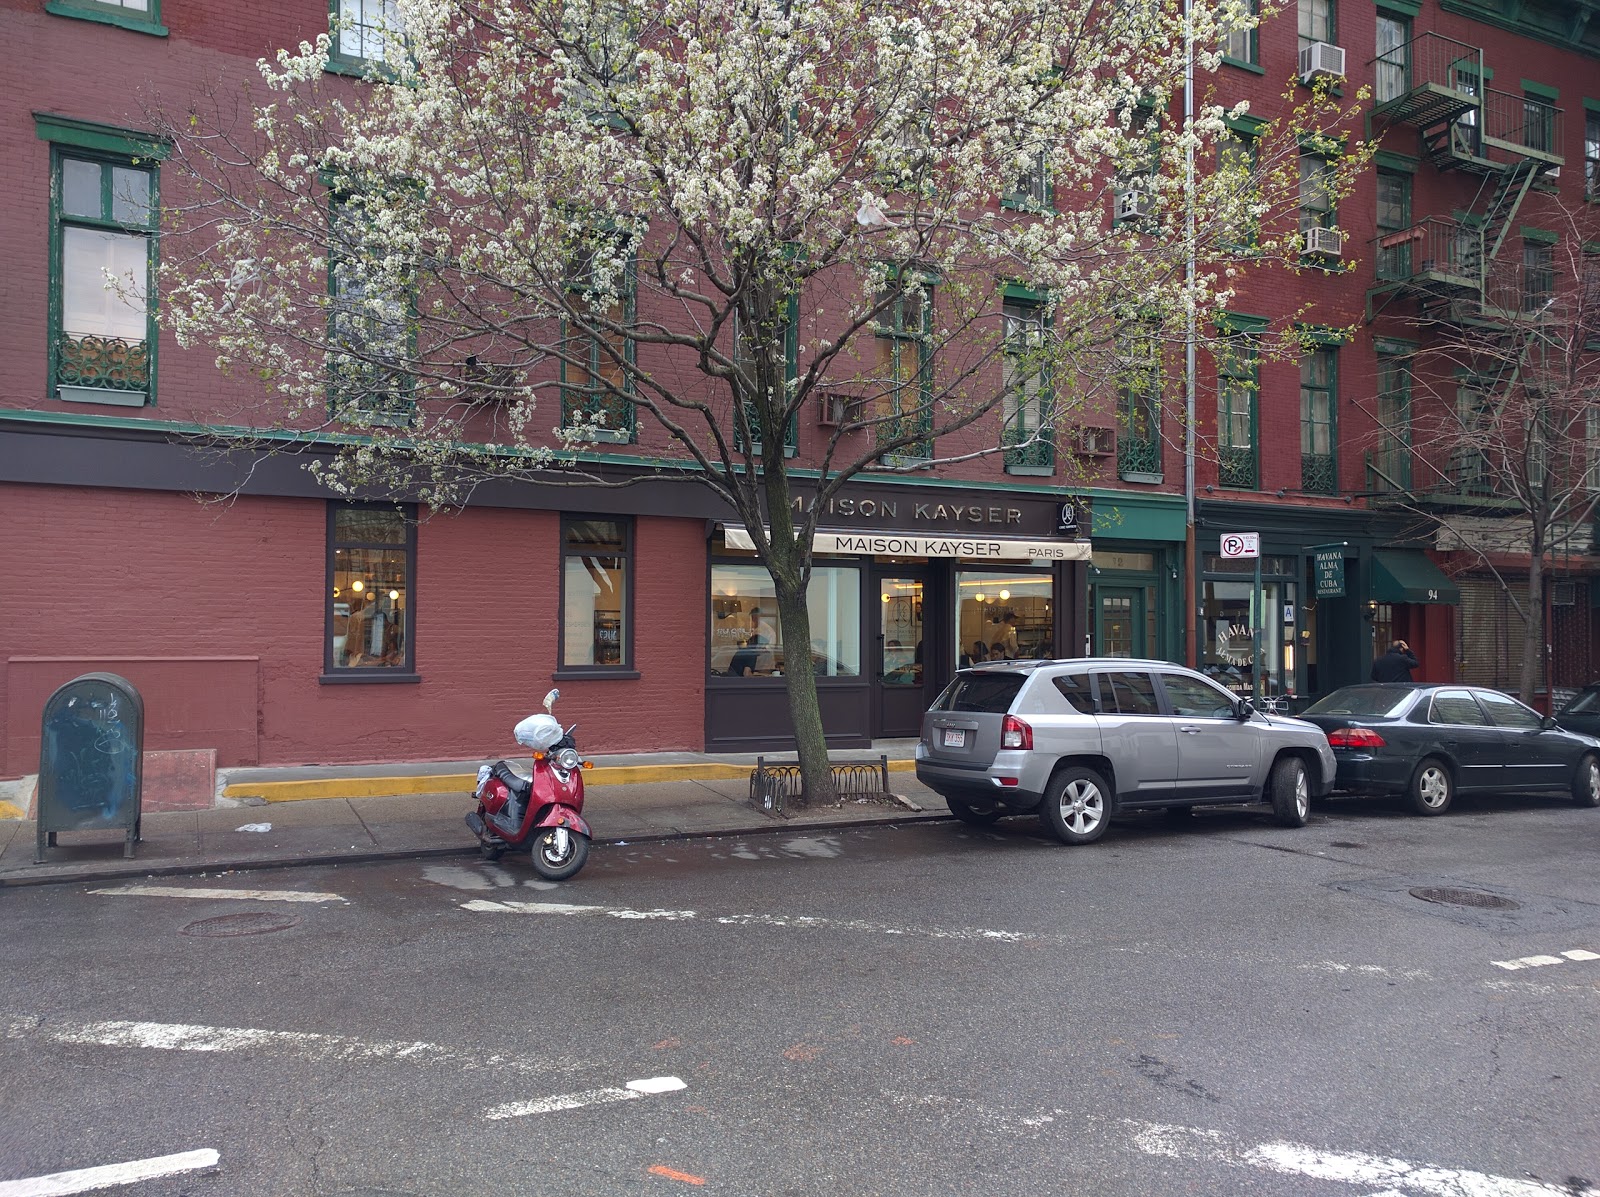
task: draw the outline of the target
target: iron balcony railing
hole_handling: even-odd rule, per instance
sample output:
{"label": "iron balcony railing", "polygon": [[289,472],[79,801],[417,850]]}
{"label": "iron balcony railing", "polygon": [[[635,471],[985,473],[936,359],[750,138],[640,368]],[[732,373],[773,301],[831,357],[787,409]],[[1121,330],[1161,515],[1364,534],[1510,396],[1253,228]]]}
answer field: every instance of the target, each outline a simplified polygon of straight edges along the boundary
{"label": "iron balcony railing", "polygon": [[1444,217],[1428,217],[1408,228],[1384,234],[1375,239],[1375,261],[1378,282],[1420,282],[1477,290],[1483,283],[1483,236],[1481,230]]}
{"label": "iron balcony railing", "polygon": [[1424,127],[1456,116],[1478,106],[1477,86],[1483,75],[1482,50],[1435,33],[1422,33],[1371,61],[1375,83],[1375,116],[1393,123],[1408,123]]}
{"label": "iron balcony railing", "polygon": [[1160,473],[1162,468],[1160,441],[1152,439],[1132,439],[1125,434],[1119,438],[1117,449],[1119,475]]}
{"label": "iron balcony railing", "polygon": [[1485,143],[1521,156],[1532,157],[1558,165],[1566,160],[1560,150],[1563,133],[1563,111],[1555,106],[1529,96],[1512,93],[1485,87],[1483,130]]}

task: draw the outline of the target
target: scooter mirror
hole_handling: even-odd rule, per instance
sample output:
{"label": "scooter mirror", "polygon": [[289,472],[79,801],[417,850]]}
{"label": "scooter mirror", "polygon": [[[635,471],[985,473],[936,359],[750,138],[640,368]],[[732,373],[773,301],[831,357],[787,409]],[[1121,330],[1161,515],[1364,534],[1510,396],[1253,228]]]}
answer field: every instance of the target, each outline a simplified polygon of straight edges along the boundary
{"label": "scooter mirror", "polygon": [[558,700],[560,693],[558,688],[554,688],[548,692],[544,698],[543,703],[544,710],[548,713],[552,712],[554,703]]}

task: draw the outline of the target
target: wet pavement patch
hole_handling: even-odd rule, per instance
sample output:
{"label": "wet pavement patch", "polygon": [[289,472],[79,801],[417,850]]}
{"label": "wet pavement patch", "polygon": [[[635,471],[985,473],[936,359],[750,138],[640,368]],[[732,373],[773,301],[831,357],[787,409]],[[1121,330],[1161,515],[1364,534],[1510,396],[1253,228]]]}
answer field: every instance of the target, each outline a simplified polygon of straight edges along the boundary
{"label": "wet pavement patch", "polygon": [[1419,887],[1408,890],[1411,896],[1429,902],[1484,909],[1518,910],[1522,907],[1521,903],[1503,896],[1476,890],[1448,887]]}
{"label": "wet pavement patch", "polygon": [[274,933],[298,926],[301,920],[293,915],[275,912],[250,912],[213,917],[192,922],[181,928],[180,933],[187,936],[221,938],[239,937]]}

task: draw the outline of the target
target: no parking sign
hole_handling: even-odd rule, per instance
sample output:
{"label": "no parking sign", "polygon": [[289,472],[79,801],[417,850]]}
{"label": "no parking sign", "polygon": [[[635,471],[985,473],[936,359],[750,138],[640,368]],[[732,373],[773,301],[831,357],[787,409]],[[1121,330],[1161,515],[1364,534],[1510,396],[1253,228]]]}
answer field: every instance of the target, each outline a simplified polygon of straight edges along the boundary
{"label": "no parking sign", "polygon": [[1260,532],[1224,533],[1220,539],[1220,556],[1226,559],[1260,558]]}

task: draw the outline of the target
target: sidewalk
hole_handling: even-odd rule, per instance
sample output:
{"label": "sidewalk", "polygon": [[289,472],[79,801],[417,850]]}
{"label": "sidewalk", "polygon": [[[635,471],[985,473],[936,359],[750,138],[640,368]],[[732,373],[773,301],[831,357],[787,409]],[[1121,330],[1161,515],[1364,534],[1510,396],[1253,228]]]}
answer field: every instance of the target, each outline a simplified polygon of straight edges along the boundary
{"label": "sidewalk", "polygon": [[[219,770],[217,807],[202,810],[145,812],[135,858],[124,860],[122,831],[62,832],[44,864],[34,864],[35,824],[30,818],[0,819],[0,888],[24,885],[429,856],[476,855],[477,842],[464,823],[479,762]],[[835,752],[834,764],[888,759],[893,797],[847,798],[835,806],[791,807],[777,816],[749,802],[749,779],[756,755],[669,753],[598,757],[587,775],[585,812],[598,844],[828,828],[948,817],[944,802],[916,782],[911,759],[914,740],[881,741],[870,750]],[[767,761],[792,760],[792,755],[768,754]]]}

